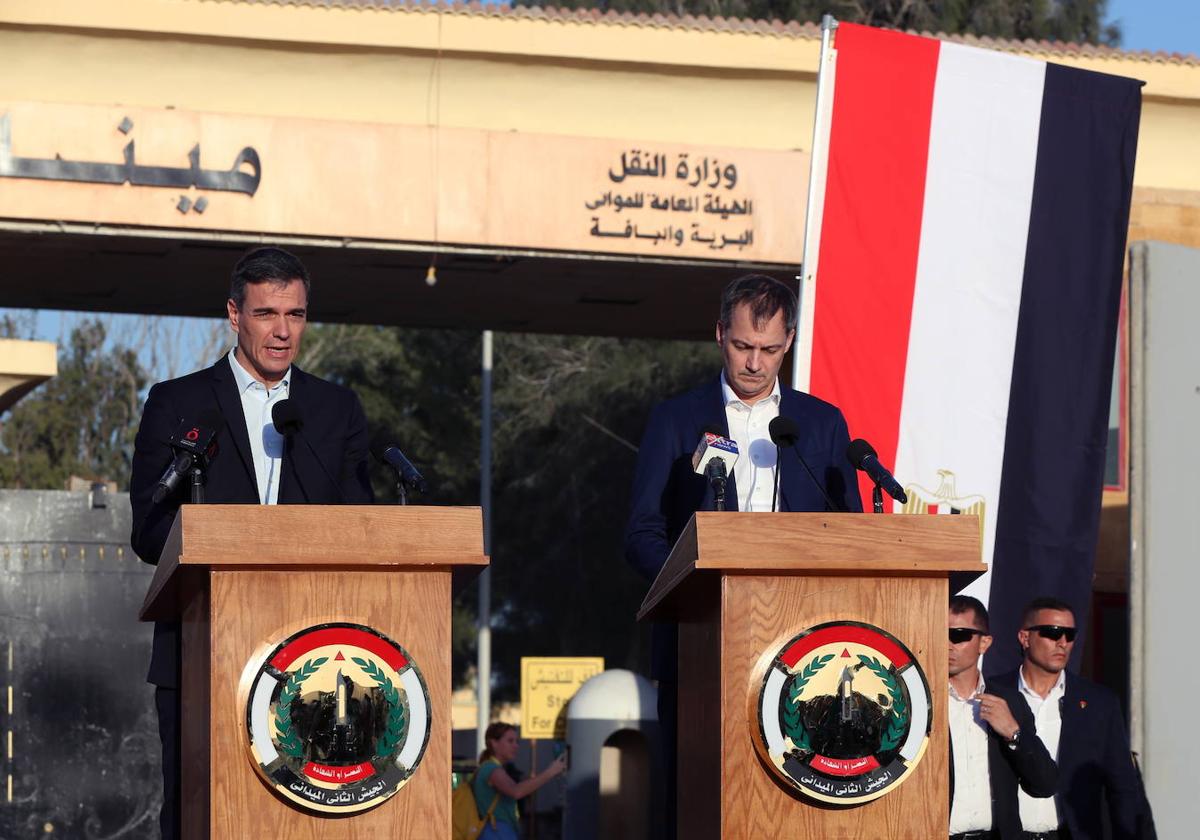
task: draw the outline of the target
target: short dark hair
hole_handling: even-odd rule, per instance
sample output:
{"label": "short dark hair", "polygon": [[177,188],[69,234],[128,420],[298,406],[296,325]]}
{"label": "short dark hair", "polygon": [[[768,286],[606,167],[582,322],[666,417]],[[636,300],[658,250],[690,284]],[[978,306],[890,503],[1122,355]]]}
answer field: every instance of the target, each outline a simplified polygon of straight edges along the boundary
{"label": "short dark hair", "polygon": [[736,278],[727,285],[723,291],[720,308],[720,323],[726,328],[730,325],[735,308],[742,303],[748,303],[753,324],[757,328],[772,318],[782,309],[786,330],[790,332],[795,330],[797,322],[797,301],[795,293],[788,286],[772,277],[761,274],[747,274]]}
{"label": "short dark hair", "polygon": [[308,272],[301,261],[295,256],[287,251],[277,247],[268,246],[256,248],[246,253],[233,268],[229,296],[240,311],[245,302],[245,291],[247,284],[270,283],[283,286],[292,281],[299,280],[304,284],[306,299],[311,296],[311,284]]}
{"label": "short dark hair", "polygon": [[1074,619],[1075,611],[1071,605],[1059,598],[1050,596],[1041,596],[1033,599],[1025,606],[1021,614],[1021,629],[1025,629],[1034,614],[1042,610],[1065,611],[1071,613]]}
{"label": "short dark hair", "polygon": [[974,613],[974,623],[986,634],[990,635],[990,627],[988,613],[986,608],[981,601],[971,596],[958,594],[951,597],[949,603],[949,612],[956,615],[960,615],[970,612]]}

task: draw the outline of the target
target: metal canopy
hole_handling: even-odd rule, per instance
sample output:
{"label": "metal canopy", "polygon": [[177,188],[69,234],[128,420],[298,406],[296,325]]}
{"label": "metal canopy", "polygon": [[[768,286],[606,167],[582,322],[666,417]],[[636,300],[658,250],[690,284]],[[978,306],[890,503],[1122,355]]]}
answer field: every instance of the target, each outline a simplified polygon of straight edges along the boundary
{"label": "metal canopy", "polygon": [[[425,283],[431,256],[428,246],[293,238],[269,240],[300,255],[314,277],[311,316],[314,321],[607,336],[706,340],[712,338],[720,290],[733,276],[749,271],[766,271],[786,280],[795,270],[773,265],[603,257],[581,254],[438,247],[435,286]],[[223,317],[230,270],[240,255],[264,239],[228,234],[195,234],[75,225],[9,224],[0,225],[0,302],[9,307],[212,317]]]}

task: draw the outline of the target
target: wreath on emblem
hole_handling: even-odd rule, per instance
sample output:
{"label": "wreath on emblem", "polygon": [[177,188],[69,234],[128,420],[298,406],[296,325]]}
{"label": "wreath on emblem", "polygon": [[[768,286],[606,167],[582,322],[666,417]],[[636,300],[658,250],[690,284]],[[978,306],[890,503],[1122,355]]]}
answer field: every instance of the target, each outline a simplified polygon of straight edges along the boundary
{"label": "wreath on emblem", "polygon": [[374,661],[352,656],[351,660],[361,668],[367,676],[371,678],[382,691],[389,707],[384,733],[377,740],[375,750],[375,758],[386,758],[394,753],[398,745],[402,743],[407,721],[404,707],[400,699],[399,692],[390,679]]}
{"label": "wreath on emblem", "polygon": [[900,745],[908,728],[910,714],[903,690],[892,671],[881,664],[878,659],[859,654],[858,657],[862,665],[869,669],[883,682],[890,697],[892,706],[890,719],[882,737],[880,745],[880,752],[887,752],[896,748]]}
{"label": "wreath on emblem", "polygon": [[833,653],[822,656],[818,655],[793,676],[788,691],[788,696],[782,716],[784,734],[791,739],[796,748],[804,752],[812,752],[810,735],[804,726],[799,705],[803,689],[812,678],[834,658]]}
{"label": "wreath on emblem", "polygon": [[[308,660],[298,669],[290,674],[279,695],[275,716],[275,724],[279,735],[278,749],[293,760],[304,760],[304,744],[295,730],[291,715],[292,707],[299,698],[301,686],[328,660],[328,656]],[[374,758],[379,759],[391,756],[402,742],[406,731],[407,717],[398,690],[388,676],[374,661],[357,657],[350,657],[381,690],[388,704],[388,713],[383,734],[376,740]]]}
{"label": "wreath on emblem", "polygon": [[[800,705],[800,698],[807,683],[835,657],[832,653],[824,656],[817,655],[791,678],[781,718],[783,732],[800,752],[812,752],[811,737],[803,722]],[[891,701],[890,715],[879,746],[879,752],[884,753],[897,748],[901,743],[909,726],[910,712],[902,688],[894,673],[875,658],[859,654],[860,667],[865,667],[883,682]]]}
{"label": "wreath on emblem", "polygon": [[307,660],[300,668],[290,674],[279,695],[275,716],[275,724],[279,735],[278,748],[291,759],[300,760],[304,758],[304,746],[299,736],[295,731],[291,716],[292,706],[299,697],[301,685],[310,677],[327,661],[328,657]]}

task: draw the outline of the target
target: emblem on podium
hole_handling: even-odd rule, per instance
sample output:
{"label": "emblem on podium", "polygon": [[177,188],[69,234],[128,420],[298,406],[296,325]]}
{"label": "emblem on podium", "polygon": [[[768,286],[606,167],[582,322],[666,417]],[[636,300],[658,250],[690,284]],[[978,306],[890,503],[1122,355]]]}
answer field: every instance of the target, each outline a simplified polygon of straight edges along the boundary
{"label": "emblem on podium", "polygon": [[878,627],[859,622],[845,621],[816,625],[793,638],[774,656],[759,690],[755,747],[781,782],[805,795],[822,802],[848,805],[865,803],[884,795],[909,776],[926,751],[932,719],[932,703],[927,681],[916,659],[898,639]]}
{"label": "emblem on podium", "polygon": [[424,679],[404,648],[368,626],[333,622],[308,628],[281,642],[256,668],[245,713],[253,764],[265,782],[290,803],[325,814],[349,814],[373,808],[391,797],[408,781],[424,754],[430,731],[430,707]]}

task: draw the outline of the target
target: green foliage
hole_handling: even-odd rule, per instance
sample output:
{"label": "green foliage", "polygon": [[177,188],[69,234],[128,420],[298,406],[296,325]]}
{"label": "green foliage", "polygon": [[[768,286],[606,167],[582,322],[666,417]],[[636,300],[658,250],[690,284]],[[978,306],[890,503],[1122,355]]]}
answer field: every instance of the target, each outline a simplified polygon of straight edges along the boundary
{"label": "green foliage", "polygon": [[859,654],[858,658],[861,664],[869,669],[883,682],[890,697],[892,706],[887,726],[881,738],[880,753],[887,752],[898,747],[907,731],[909,722],[909,711],[903,688],[893,671],[886,668],[875,658]]}
{"label": "green foliage", "polygon": [[327,656],[305,661],[300,668],[290,674],[276,701],[275,723],[278,734],[277,744],[280,750],[290,757],[299,760],[304,758],[304,747],[299,735],[295,731],[291,716],[292,705],[299,698],[301,685],[318,670],[328,659]]}
{"label": "green foliage", "polygon": [[831,14],[840,21],[906,30],[954,34],[969,34],[1007,39],[1027,39],[1119,45],[1121,33],[1117,25],[1103,23],[1108,0],[512,0],[516,6],[611,10],[619,12],[685,14],[745,19],[819,22],[823,14]]}
{"label": "green foliage", "polygon": [[791,678],[782,714],[783,733],[790,738],[797,749],[803,752],[811,751],[811,738],[803,722],[800,705],[803,690],[809,681],[835,657],[832,653],[821,657],[819,654]]}
{"label": "green foliage", "polygon": [[[597,338],[496,334],[494,351],[493,420],[493,656],[498,700],[516,696],[520,655],[601,655],[610,667],[642,667],[648,659],[647,631],[633,620],[647,586],[623,560],[623,533],[637,445],[651,405],[716,374],[720,358],[714,344]],[[432,492],[418,503],[479,504],[480,396],[480,336],[477,332],[315,325],[306,336],[305,369],[355,388],[365,406],[374,451],[391,442],[400,446],[429,479]],[[474,660],[476,587],[469,587],[459,598],[453,613],[453,647],[456,681],[461,682]],[[387,472],[376,469],[376,492],[382,500],[396,498]]]}
{"label": "green foliage", "polygon": [[364,673],[375,682],[382,692],[388,704],[388,712],[384,732],[377,740],[375,748],[375,759],[389,759],[403,740],[406,731],[407,717],[405,707],[401,700],[398,690],[387,675],[374,661],[358,657],[351,657],[352,661],[363,669]]}
{"label": "green foliage", "polygon": [[[63,489],[70,475],[113,480],[123,489],[128,484],[134,439],[141,410],[140,392],[146,387],[148,378],[133,349],[122,346],[107,346],[104,323],[91,319],[76,326],[65,347],[59,347],[58,374],[16,404],[0,422],[0,487],[24,489]],[[12,331],[13,322],[5,323],[5,331]]]}

